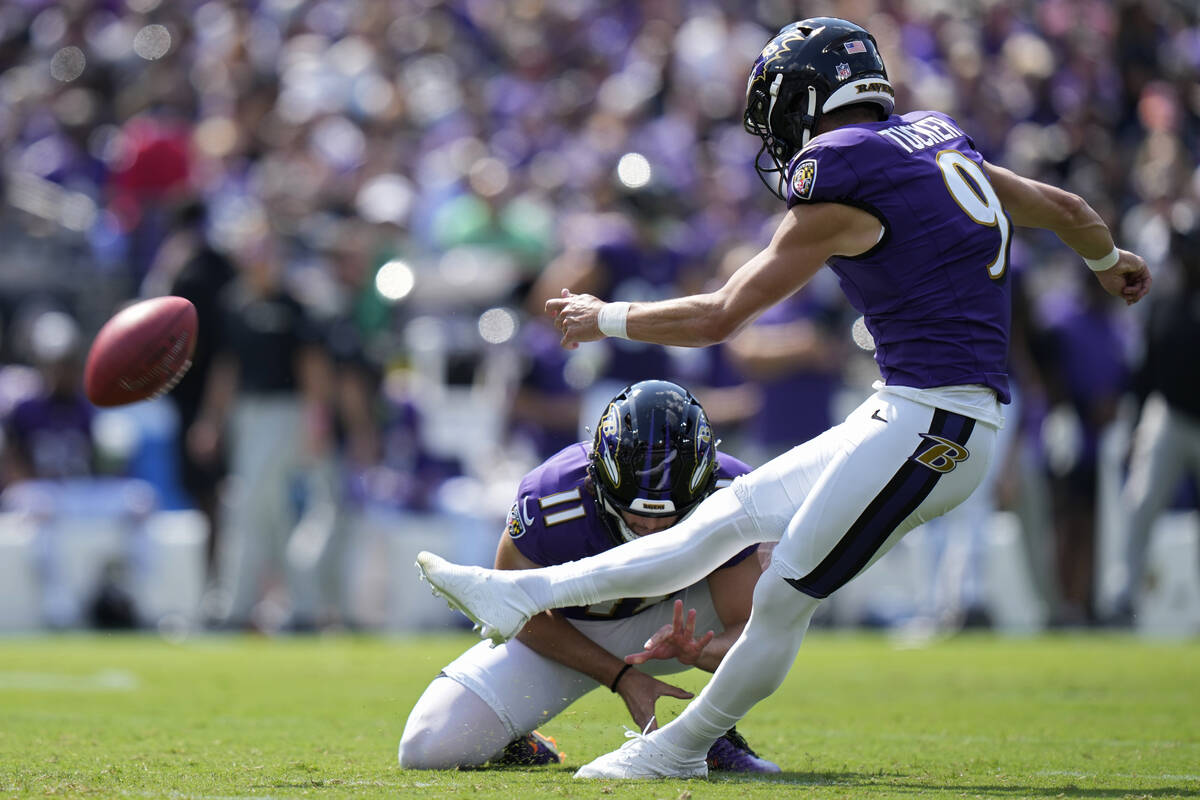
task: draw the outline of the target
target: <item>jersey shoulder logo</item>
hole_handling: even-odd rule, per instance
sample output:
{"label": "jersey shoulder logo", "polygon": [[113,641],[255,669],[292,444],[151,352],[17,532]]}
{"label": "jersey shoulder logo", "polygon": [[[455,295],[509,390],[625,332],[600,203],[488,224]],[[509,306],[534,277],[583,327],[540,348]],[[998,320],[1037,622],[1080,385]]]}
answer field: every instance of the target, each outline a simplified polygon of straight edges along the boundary
{"label": "jersey shoulder logo", "polygon": [[944,474],[954,470],[959,463],[969,458],[969,451],[961,445],[943,437],[927,433],[919,434],[930,445],[921,452],[912,457],[915,461],[936,472]]}
{"label": "jersey shoulder logo", "polygon": [[521,500],[514,503],[508,514],[506,522],[506,532],[511,539],[516,539],[522,537],[527,532],[527,524],[533,523],[531,518],[528,523],[525,522],[520,506]]}
{"label": "jersey shoulder logo", "polygon": [[815,159],[805,159],[797,164],[792,176],[792,190],[794,195],[802,199],[811,199],[817,173],[817,163]]}

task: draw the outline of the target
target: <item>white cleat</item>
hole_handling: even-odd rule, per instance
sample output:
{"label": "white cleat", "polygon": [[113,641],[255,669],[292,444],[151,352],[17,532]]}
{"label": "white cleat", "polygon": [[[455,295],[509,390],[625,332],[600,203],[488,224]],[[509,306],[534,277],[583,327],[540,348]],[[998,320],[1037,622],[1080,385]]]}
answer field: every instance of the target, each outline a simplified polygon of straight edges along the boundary
{"label": "white cleat", "polygon": [[512,582],[504,579],[502,572],[473,566],[464,566],[452,563],[430,552],[423,551],[418,554],[416,563],[422,579],[430,583],[434,594],[447,600],[450,607],[460,611],[470,618],[482,638],[491,640],[494,646],[513,638],[537,610],[528,596]]}
{"label": "white cleat", "polygon": [[577,770],[573,777],[579,779],[649,779],[672,778],[705,778],[708,774],[708,767],[703,755],[694,761],[687,761],[678,757],[656,742],[652,734],[643,734],[628,730],[625,735],[630,740],[619,749],[601,756]]}

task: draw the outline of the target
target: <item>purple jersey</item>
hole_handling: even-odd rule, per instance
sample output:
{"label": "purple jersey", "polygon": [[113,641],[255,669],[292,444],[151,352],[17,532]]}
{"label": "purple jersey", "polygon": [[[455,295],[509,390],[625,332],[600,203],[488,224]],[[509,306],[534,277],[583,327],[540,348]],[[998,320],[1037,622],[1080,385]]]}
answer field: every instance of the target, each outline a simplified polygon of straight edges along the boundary
{"label": "purple jersey", "polygon": [[[507,533],[524,556],[539,565],[546,566],[577,560],[600,553],[617,546],[586,483],[591,445],[587,443],[575,443],[560,451],[524,477],[519,486],[517,498],[508,516]],[[663,600],[666,596],[648,598],[628,598],[589,606],[558,609],[564,616],[577,619],[614,619],[632,616]],[[717,487],[727,486],[734,477],[750,472],[748,465],[722,452],[717,452]],[[755,552],[758,545],[753,545],[737,554],[719,568],[732,567]]]}
{"label": "purple jersey", "polygon": [[12,448],[24,459],[35,478],[58,479],[89,476],[93,474],[94,451],[92,433],[94,409],[81,395],[62,396],[41,395],[25,400],[16,406],[6,424],[5,433]]}
{"label": "purple jersey", "polygon": [[950,117],[935,111],[917,111],[882,122],[848,125],[820,135],[795,157],[789,167],[788,206],[809,202],[835,202],[858,207],[878,217],[884,228],[879,244],[860,256],[829,259],[849,302],[862,314],[876,345],[875,357],[886,384],[923,388],[980,383],[993,389],[1002,403],[1010,402],[1007,368],[1010,315],[1010,292],[1007,270],[1011,222],[982,170],[983,159],[970,139]]}

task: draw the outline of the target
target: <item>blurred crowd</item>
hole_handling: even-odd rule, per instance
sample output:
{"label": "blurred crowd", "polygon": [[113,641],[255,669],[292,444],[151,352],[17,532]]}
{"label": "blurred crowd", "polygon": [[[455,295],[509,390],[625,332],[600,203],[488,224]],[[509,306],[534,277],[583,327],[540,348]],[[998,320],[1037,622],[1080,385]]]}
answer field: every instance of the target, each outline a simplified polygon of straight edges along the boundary
{"label": "blurred crowd", "polygon": [[[1020,234],[1013,241],[1015,402],[1009,411],[1007,447],[983,503],[1021,514],[1053,620],[1067,625],[1129,619],[1132,581],[1098,604],[1095,543],[1104,507],[1139,508],[1143,528],[1166,508],[1191,506],[1194,451],[1166,459],[1137,424],[1153,409],[1168,441],[1183,448],[1200,419],[1200,362],[1189,351],[1200,308],[1200,12],[1186,0],[1020,0],[1016,2],[635,0],[185,0],[13,0],[0,5],[0,410],[4,422],[1,485],[122,475],[153,487],[159,508],[199,508],[211,525],[210,579],[226,588],[215,617],[236,628],[250,625],[265,573],[275,565],[290,589],[294,626],[320,625],[332,612],[301,569],[323,559],[348,508],[505,513],[519,474],[593,426],[605,400],[630,381],[665,377],[685,384],[704,402],[726,450],[755,465],[824,429],[857,403],[876,376],[867,334],[826,274],[725,345],[696,351],[609,340],[565,352],[540,307],[565,286],[615,300],[657,299],[711,286],[767,241],[781,208],[751,170],[759,140],[741,130],[746,74],[760,48],[783,23],[828,12],[863,24],[877,36],[901,109],[936,108],[954,116],[989,160],[1082,194],[1107,219],[1122,246],[1142,254],[1157,276],[1153,300],[1128,311],[1097,291],[1085,267],[1051,237]],[[80,364],[91,334],[128,300],[170,293],[193,300],[202,328],[193,370],[167,399],[102,414],[80,397]],[[1145,555],[1138,532],[1128,535],[1132,564]],[[1139,461],[1156,477],[1127,482]]]}

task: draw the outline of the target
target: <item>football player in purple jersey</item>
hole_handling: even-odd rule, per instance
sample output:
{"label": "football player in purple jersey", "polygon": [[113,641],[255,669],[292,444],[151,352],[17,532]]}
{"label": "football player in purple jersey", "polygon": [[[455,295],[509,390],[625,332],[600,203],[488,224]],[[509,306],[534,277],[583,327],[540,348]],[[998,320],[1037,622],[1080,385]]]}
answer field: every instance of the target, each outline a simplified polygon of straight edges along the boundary
{"label": "football player in purple jersey", "polygon": [[[592,689],[603,685],[621,697],[639,730],[652,725],[659,697],[692,698],[691,693],[656,678],[695,667],[713,672],[748,620],[753,589],[763,569],[752,542],[689,585],[660,595],[616,598],[595,604],[570,605],[532,616],[511,642],[492,648],[482,642],[448,665],[425,691],[408,718],[399,748],[399,763],[406,768],[441,769],[482,765],[528,765],[560,762],[556,743],[535,730]],[[496,569],[523,570],[581,559],[665,530],[690,514],[707,495],[749,471],[748,465],[716,449],[717,443],[702,407],[686,389],[667,381],[641,381],[626,388],[609,403],[592,440],[565,447],[523,478],[497,549]],[[739,772],[779,772],[779,767],[757,756],[732,726],[709,747],[706,761],[712,769]]]}
{"label": "football player in purple jersey", "polygon": [[819,603],[886,553],[908,530],[961,504],[984,477],[1009,398],[1007,359],[1010,319],[1009,245],[1014,226],[1048,229],[1083,259],[1106,291],[1132,304],[1146,295],[1152,279],[1141,257],[1117,248],[1101,217],[1080,197],[987,163],[957,122],[936,110],[894,114],[893,91],[872,35],[858,25],[836,18],[813,18],[786,26],[764,47],[748,79],[744,125],[764,142],[755,168],[788,208],[771,242],[712,293],[650,303],[605,303],[592,296],[568,292],[546,303],[568,348],[607,335],[668,345],[703,346],[725,340],[759,314],[796,291],[827,263],[873,337],[882,378],[872,396],[841,423],[717,491],[675,528],[581,561],[515,574],[460,567],[426,552],[417,563],[434,588],[468,613],[491,639],[502,641],[542,607],[602,602],[607,597],[662,593],[691,582],[752,541],[777,541],[770,565],[755,587],[752,617],[704,690],[674,721],[579,769],[577,778],[702,777],[708,745],[784,681]]}

